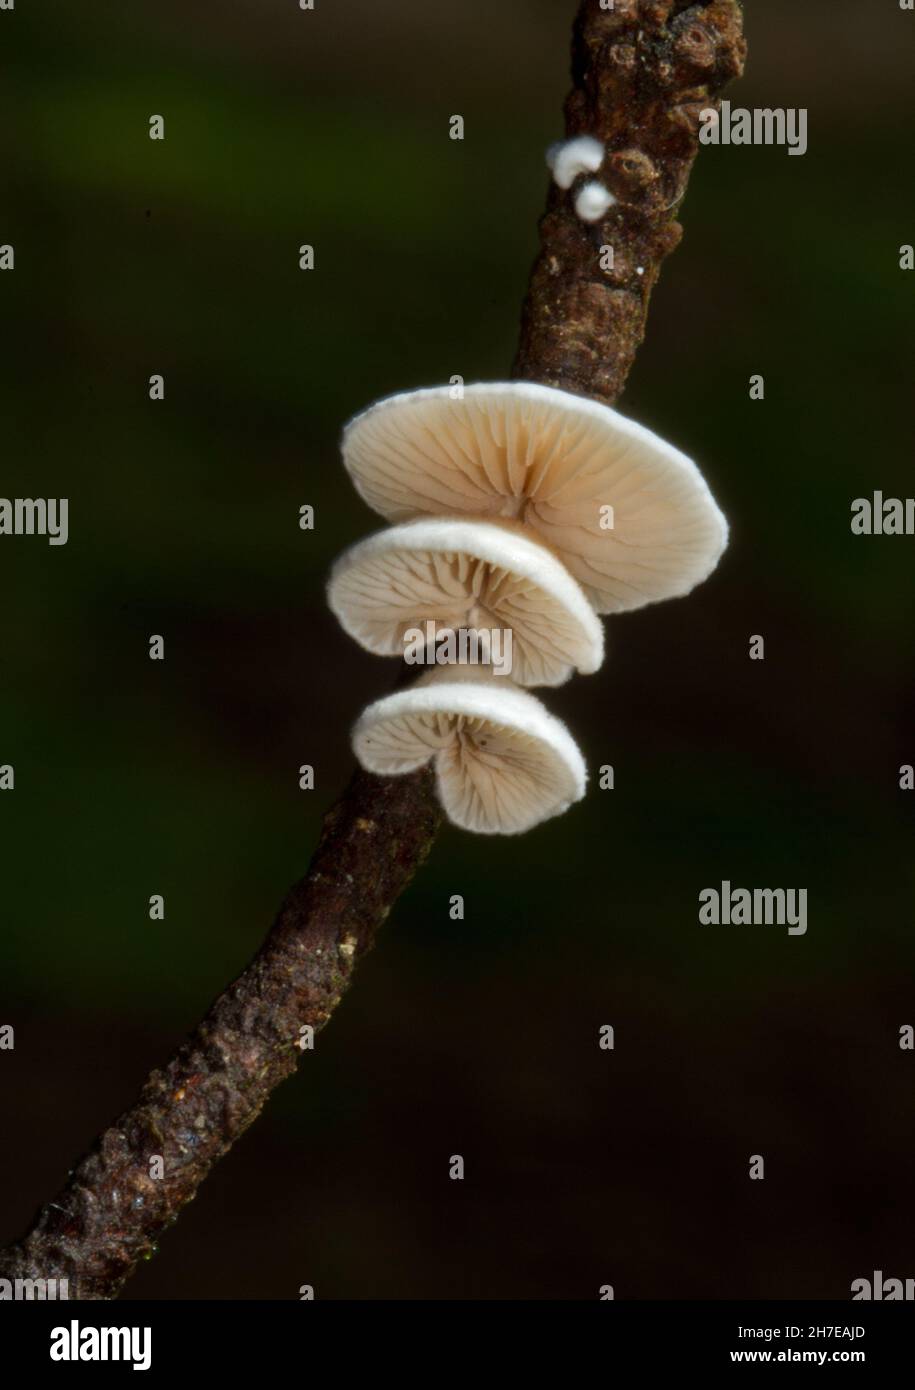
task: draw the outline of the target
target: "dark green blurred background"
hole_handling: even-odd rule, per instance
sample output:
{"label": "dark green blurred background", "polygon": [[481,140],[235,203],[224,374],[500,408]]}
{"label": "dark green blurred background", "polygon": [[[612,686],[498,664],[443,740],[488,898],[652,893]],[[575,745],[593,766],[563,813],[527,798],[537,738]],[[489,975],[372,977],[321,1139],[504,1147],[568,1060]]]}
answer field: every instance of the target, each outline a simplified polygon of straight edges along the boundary
{"label": "dark green blurred background", "polygon": [[[851,536],[849,502],[863,494],[912,495],[912,275],[898,269],[898,246],[915,240],[911,129],[915,20],[889,0],[750,0],[748,76],[728,93],[736,104],[809,108],[809,153],[797,159],[778,148],[704,149],[683,211],[686,238],[664,272],[624,408],[697,457],[732,524],[732,545],[714,578],[692,597],[612,621],[605,669],[546,697],[578,735],[592,769],[613,763],[617,787],[513,842],[446,832],[318,1045],[128,1288],[133,1298],[295,1298],[302,1282],[326,1298],[593,1298],[607,1281],[620,1297],[847,1297],[853,1277],[913,1274],[912,1055],[898,1050],[898,1027],[914,1020],[912,795],[898,791],[898,765],[915,761],[912,538]],[[0,474],[4,496],[69,496],[70,544],[5,538],[0,546],[0,761],[16,765],[16,792],[0,795],[0,1022],[16,1025],[16,1051],[0,1053],[0,1241],[17,1235],[72,1162],[254,952],[287,886],[304,871],[323,811],[349,775],[348,725],[396,671],[346,641],[324,609],[323,579],[338,550],[380,524],[354,496],[338,460],[337,435],[347,415],[391,389],[506,375],[546,186],[543,148],[560,134],[573,0],[322,0],[307,14],[292,1],[34,0],[0,16],[0,241],[16,245],[16,272],[1,275]],[[698,926],[697,894],[721,882],[809,888],[809,930]],[[149,633],[166,635],[167,661],[147,660]],[[299,763],[315,764],[316,791],[297,790]],[[149,894],[166,895],[166,921],[149,922]],[[766,1156],[766,1181],[748,1181],[749,1154]],[[765,374],[765,403],[748,400],[749,374]],[[166,375],[166,401],[147,400],[151,373]],[[316,531],[298,531],[298,506],[316,506]],[[467,1180],[448,1181],[449,1154],[465,1156]],[[298,270],[300,243],[316,246],[316,270]],[[748,660],[748,638],[765,635],[766,662]],[[164,143],[146,137],[152,113],[166,117]],[[616,1051],[597,1048],[602,1023],[615,1025]],[[451,114],[465,116],[464,143],[447,138]],[[449,920],[451,894],[465,895],[466,921]]]}

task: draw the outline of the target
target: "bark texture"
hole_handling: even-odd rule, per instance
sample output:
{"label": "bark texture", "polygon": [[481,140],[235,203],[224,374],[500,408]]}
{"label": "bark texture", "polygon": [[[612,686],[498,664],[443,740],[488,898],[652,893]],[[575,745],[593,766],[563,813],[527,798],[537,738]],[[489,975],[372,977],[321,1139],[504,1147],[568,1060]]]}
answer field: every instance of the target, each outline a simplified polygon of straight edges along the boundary
{"label": "bark texture", "polygon": [[[204,1019],[167,1065],[149,1075],[135,1104],[104,1133],[20,1242],[0,1253],[0,1279],[68,1278],[71,1298],[113,1299],[140,1260],[146,1258],[210,1171],[257,1116],[273,1089],[296,1068],[303,1028],[322,1028],[350,983],[355,965],[430,849],[441,821],[429,770],[398,779],[356,774],[340,802],[329,811],[308,873],[289,892],[264,945],[244,973],[221,994]],[[737,0],[616,0],[612,11],[596,0],[583,0],[573,34],[573,89],[566,103],[567,132],[595,134],[608,148],[600,178],[619,200],[604,222],[588,225],[576,218],[570,193],[552,187],[541,228],[542,248],[527,294],[515,374],[613,403],[621,392],[644,329],[648,298],[663,259],[680,239],[676,214],[696,151],[698,112],[742,64],[744,49]],[[600,246],[614,245],[614,270],[600,270]],[[162,1159],[162,1177],[151,1176],[153,1158]]]}
{"label": "bark texture", "polygon": [[[244,973],[221,994],[199,1026],[164,1068],[150,1073],[135,1104],[110,1128],[72,1172],[63,1191],[42,1209],[24,1241],[0,1254],[0,1278],[68,1278],[70,1298],[99,1299],[113,1298],[139,1261],[154,1252],[159,1236],[176,1218],[210,1170],[255,1119],[274,1088],[295,1070],[311,1027],[316,1034],[339,1003],[361,955],[373,944],[375,933],[429,851],[441,820],[429,769],[405,778],[379,778],[357,771],[342,799],[326,815],[320,840],[306,876],[289,891],[264,944]],[[153,1176],[155,1158],[161,1159],[161,1177]]]}
{"label": "bark texture", "polygon": [[[649,299],[665,257],[677,246],[683,231],[676,217],[699,145],[700,111],[718,107],[721,87],[742,71],[745,54],[740,8],[736,1],[616,0],[612,11],[594,0],[581,6],[573,34],[573,86],[565,105],[566,138],[590,134],[606,146],[601,169],[580,177],[568,192],[551,183],[547,209],[540,226],[542,248],[531,277],[514,374],[613,404],[621,394],[644,332]],[[597,179],[617,200],[600,222],[586,223],[575,214],[574,198],[582,183]],[[612,268],[603,249],[612,247]]]}

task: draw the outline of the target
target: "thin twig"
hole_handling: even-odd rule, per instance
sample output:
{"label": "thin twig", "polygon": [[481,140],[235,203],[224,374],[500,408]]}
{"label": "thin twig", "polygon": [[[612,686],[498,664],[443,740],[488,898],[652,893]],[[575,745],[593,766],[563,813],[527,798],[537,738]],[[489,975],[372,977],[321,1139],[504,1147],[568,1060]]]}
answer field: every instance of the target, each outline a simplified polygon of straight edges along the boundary
{"label": "thin twig", "polygon": [[515,375],[613,403],[620,397],[644,333],[649,300],[665,257],[677,246],[683,232],[676,218],[698,147],[699,112],[716,105],[721,88],[742,71],[745,51],[738,0],[616,0],[613,10],[600,8],[600,0],[587,0],[580,8],[573,35],[573,86],[564,106],[567,136],[590,135],[605,143],[607,154],[596,177],[618,201],[602,221],[590,225],[576,217],[569,194],[552,185],[540,227],[542,251],[534,267],[523,312]]}
{"label": "thin twig", "polygon": [[[0,1253],[0,1279],[68,1279],[71,1298],[112,1299],[220,1159],[257,1116],[274,1088],[294,1070],[310,1033],[324,1026],[350,982],[355,964],[428,853],[441,822],[431,775],[428,771],[400,778],[376,778],[360,772],[325,818],[321,839],[306,876],[290,891],[261,950],[241,976],[220,995],[201,1024],[165,1067],[150,1074],[136,1103],[100,1138],[21,1242]],[[644,330],[648,299],[664,258],[680,239],[676,215],[697,149],[698,113],[742,67],[744,49],[738,0],[617,0],[610,11],[597,0],[583,0],[573,31],[573,87],[565,107],[567,135],[589,133],[604,141],[608,153],[599,176],[618,201],[601,223],[585,224],[575,216],[570,195],[552,186],[524,309],[515,374],[613,403],[621,393]],[[613,247],[613,269],[603,268],[602,247]]]}

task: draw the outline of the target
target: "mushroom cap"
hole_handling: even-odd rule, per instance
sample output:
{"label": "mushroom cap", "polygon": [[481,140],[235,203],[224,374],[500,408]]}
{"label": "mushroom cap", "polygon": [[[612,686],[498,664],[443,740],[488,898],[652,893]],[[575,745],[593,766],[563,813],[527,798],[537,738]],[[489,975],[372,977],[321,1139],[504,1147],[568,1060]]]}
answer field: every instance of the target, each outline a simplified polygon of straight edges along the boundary
{"label": "mushroom cap", "polygon": [[[405,521],[424,515],[467,515],[490,520],[506,517],[520,520],[559,556],[599,613],[619,612],[686,593],[712,572],[727,542],[727,524],[696,465],[683,453],[609,406],[557,389],[526,382],[466,385],[461,399],[452,399],[452,386],[435,387],[393,396],[376,403],[347,423],[342,440],[343,460],[362,498],[388,521]],[[608,504],[612,509],[612,530],[602,526]]]}
{"label": "mushroom cap", "polygon": [[547,164],[553,175],[554,182],[562,189],[568,190],[580,174],[587,172],[597,172],[603,162],[605,151],[603,143],[588,134],[551,144],[546,153]]}
{"label": "mushroom cap", "polygon": [[586,675],[598,670],[603,658],[603,627],[578,584],[549,550],[519,527],[457,518],[434,518],[388,528],[351,547],[336,561],[328,587],[328,603],[347,633],[368,650],[381,655],[403,655],[406,631],[432,623],[437,634],[462,629],[499,629],[511,632],[511,676],[518,685],[559,685],[576,670]]}
{"label": "mushroom cap", "polygon": [[592,179],[581,187],[574,201],[574,208],[577,216],[582,220],[588,222],[594,222],[600,220],[612,206],[616,205],[617,199],[601,183]]}
{"label": "mushroom cap", "polygon": [[504,679],[483,673],[470,674],[467,666],[429,672],[407,690],[396,692],[368,706],[353,729],[353,749],[364,769],[382,775],[408,774],[433,760],[439,800],[450,821],[463,829],[483,833],[518,834],[563,811],[585,794],[586,771],[582,755],[566,726],[548,712],[538,699]]}

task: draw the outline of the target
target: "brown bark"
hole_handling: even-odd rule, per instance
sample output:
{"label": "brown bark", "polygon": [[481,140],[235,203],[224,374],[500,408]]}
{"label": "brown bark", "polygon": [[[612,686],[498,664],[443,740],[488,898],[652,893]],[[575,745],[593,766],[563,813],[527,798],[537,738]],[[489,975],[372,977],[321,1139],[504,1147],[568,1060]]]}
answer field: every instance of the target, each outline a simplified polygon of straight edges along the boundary
{"label": "brown bark", "polygon": [[[405,777],[379,779],[357,771],[341,801],[330,810],[307,875],[288,893],[266,942],[243,974],[219,996],[209,1013],[164,1069],[150,1074],[137,1101],[97,1142],[22,1241],[0,1253],[0,1278],[68,1278],[71,1298],[113,1298],[210,1171],[258,1114],[275,1086],[296,1068],[302,1027],[322,1028],[348,986],[357,960],[374,942],[375,933],[431,848],[440,822],[430,771]],[[568,134],[591,133],[606,141],[608,152],[600,177],[620,201],[603,223],[586,227],[572,212],[572,194],[552,188],[526,302],[515,374],[611,402],[619,396],[643,333],[649,295],[663,259],[680,238],[675,216],[695,153],[697,113],[722,83],[739,72],[744,54],[737,0],[616,0],[614,12],[601,9],[600,0],[583,0],[573,37],[573,88],[565,107]],[[599,247],[613,244],[616,268],[607,275],[599,269]],[[162,1158],[162,1177],[151,1177],[150,1159]]]}
{"label": "brown bark", "polygon": [[[440,819],[429,770],[405,778],[377,778],[357,771],[341,801],[327,813],[320,840],[306,876],[290,890],[263,946],[243,974],[220,995],[202,1022],[167,1065],[149,1076],[135,1105],[101,1136],[93,1151],[81,1161],[58,1198],[43,1208],[25,1241],[0,1255],[0,1278],[68,1277],[70,1298],[111,1298],[191,1198],[208,1171],[251,1124],[274,1088],[297,1068],[304,1025],[319,1031],[339,1003],[360,957],[372,945],[375,933],[431,847]],[[162,1158],[162,1178],[151,1176],[150,1159]]]}
{"label": "brown bark", "polygon": [[[605,143],[605,161],[594,177],[618,200],[601,221],[589,225],[575,216],[572,193],[551,184],[546,212],[540,224],[542,248],[530,280],[513,374],[612,403],[620,397],[644,332],[649,299],[664,259],[677,245],[683,231],[676,218],[698,147],[699,112],[718,105],[720,87],[742,71],[745,50],[737,0],[705,0],[705,4],[671,0],[617,0],[611,12],[594,0],[581,6],[573,36],[573,86],[565,105],[566,136],[591,135]],[[601,269],[601,247],[613,247],[613,269]]]}

